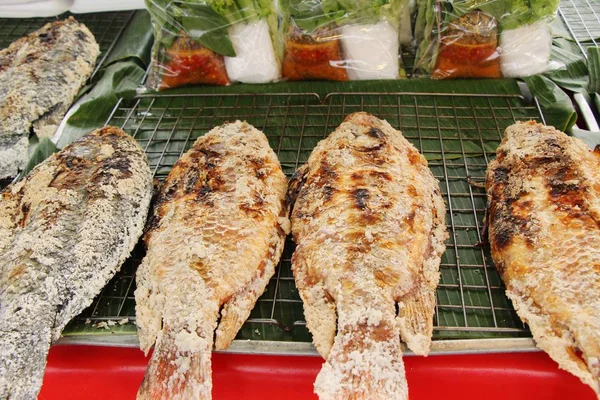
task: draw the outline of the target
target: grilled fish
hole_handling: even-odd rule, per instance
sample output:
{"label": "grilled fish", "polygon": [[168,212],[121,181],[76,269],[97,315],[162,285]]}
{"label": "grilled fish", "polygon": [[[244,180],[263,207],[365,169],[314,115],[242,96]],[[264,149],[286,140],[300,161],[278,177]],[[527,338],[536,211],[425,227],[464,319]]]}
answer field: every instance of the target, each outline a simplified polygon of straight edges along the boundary
{"label": "grilled fish", "polygon": [[280,165],[264,134],[245,122],[238,121],[215,128],[195,142],[194,146],[176,164],[164,183],[155,203],[153,215],[148,223],[145,238],[147,253],[137,273],[136,306],[137,325],[141,348],[147,353],[154,343],[155,348],[137,399],[211,399],[211,353],[214,344],[217,349],[227,349],[274,273],[283,248],[284,239],[289,230],[288,207],[285,201],[287,182]]}
{"label": "grilled fish", "polygon": [[486,185],[488,201],[489,235],[492,257],[506,285],[506,292],[521,319],[528,324],[538,347],[544,350],[564,369],[577,376],[600,396],[600,151],[590,151],[583,141],[569,136],[551,127],[531,122],[515,124],[507,129],[503,140],[497,151],[497,159],[488,166]]}
{"label": "grilled fish", "polygon": [[297,171],[290,185],[290,197],[297,197],[292,213],[292,234],[297,245],[292,261],[295,280],[304,304],[304,313],[317,350],[326,360],[315,382],[315,391],[321,399],[406,399],[408,390],[404,374],[400,336],[416,354],[427,355],[430,347],[440,261],[446,237],[445,208],[436,179],[428,168],[425,158],[397,131],[386,122],[366,113],[351,114],[327,139],[320,142],[310,156],[307,163]]}
{"label": "grilled fish", "polygon": [[99,49],[93,35],[84,25],[70,17],[65,20],[47,24],[40,29],[18,40],[5,49],[0,51],[0,179],[15,176],[25,165],[27,158],[28,140],[30,133],[48,137],[53,136],[63,117],[78,93],[93,72]]}
{"label": "grilled fish", "polygon": [[0,195],[0,399],[35,399],[41,386],[47,354],[51,343],[56,340],[69,320],[87,307],[119,268],[142,234],[152,193],[152,178],[144,153],[136,141],[117,128],[107,127],[93,132],[55,154],[34,169],[25,179],[7,187]]}

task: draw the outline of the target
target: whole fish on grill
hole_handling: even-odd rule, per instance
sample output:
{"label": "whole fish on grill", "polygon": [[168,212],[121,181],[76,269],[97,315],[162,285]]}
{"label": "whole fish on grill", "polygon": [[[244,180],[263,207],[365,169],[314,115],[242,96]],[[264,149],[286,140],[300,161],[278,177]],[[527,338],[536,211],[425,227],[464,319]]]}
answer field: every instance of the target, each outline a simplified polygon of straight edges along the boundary
{"label": "whole fish on grill", "polygon": [[135,140],[116,127],[107,127],[91,133],[51,156],[37,167],[23,180],[9,186],[0,194],[0,399],[35,399],[41,386],[47,354],[51,343],[59,338],[62,330],[69,321],[87,307],[120,267],[142,234],[152,194],[152,176],[144,153]]}
{"label": "whole fish on grill", "polygon": [[506,292],[521,319],[528,324],[538,347],[544,350],[564,369],[578,377],[593,389],[600,398],[600,150],[591,151],[583,141],[569,136],[553,128],[532,122],[510,125],[497,152],[497,159],[490,164],[486,176],[488,207],[489,238],[492,257],[506,285]]}
{"label": "whole fish on grill", "polygon": [[408,390],[403,367],[400,336],[416,354],[427,355],[430,347],[440,261],[446,237],[445,208],[437,182],[428,167],[425,158],[396,130],[386,122],[366,113],[351,114],[327,139],[320,142],[310,156],[307,163],[297,171],[290,186],[290,196],[296,198],[292,213],[292,233],[297,246],[292,259],[295,281],[304,304],[304,314],[316,348],[326,360],[315,382],[315,391],[321,399],[406,399]]}
{"label": "whole fish on grill", "polygon": [[40,29],[14,42],[7,48],[0,51],[0,179],[14,176],[26,165],[29,135],[34,133],[41,137],[52,137],[62,119],[77,95],[92,73],[99,53],[99,48],[92,33],[83,25],[70,16],[65,20],[47,24]]}
{"label": "whole fish on grill", "polygon": [[224,349],[229,346],[273,275],[281,254],[286,234],[289,230],[288,207],[286,201],[287,181],[279,163],[264,134],[245,122],[238,121],[217,127],[198,139],[190,150],[177,162],[165,181],[156,201],[144,240],[147,246],[147,253],[137,273],[136,306],[136,320],[141,348],[147,353],[154,343],[154,351],[138,394],[138,399],[211,399],[211,349]]}

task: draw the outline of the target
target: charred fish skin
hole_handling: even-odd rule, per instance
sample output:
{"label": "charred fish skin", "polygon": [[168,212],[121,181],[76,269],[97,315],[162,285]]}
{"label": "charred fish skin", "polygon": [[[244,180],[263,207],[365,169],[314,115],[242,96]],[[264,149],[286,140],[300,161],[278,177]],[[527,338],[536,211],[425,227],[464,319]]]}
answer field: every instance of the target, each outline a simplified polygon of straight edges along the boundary
{"label": "charred fish skin", "polygon": [[141,347],[146,353],[154,344],[154,351],[137,399],[211,399],[211,349],[224,349],[228,347],[272,277],[282,252],[285,238],[290,229],[288,216],[289,206],[286,202],[287,181],[277,158],[264,134],[245,122],[238,121],[217,127],[198,139],[190,150],[180,158],[164,182],[155,202],[153,214],[148,222],[145,237],[147,253],[136,275],[136,320]]}
{"label": "charred fish skin", "polygon": [[298,170],[290,183],[289,197],[295,200],[291,216],[293,238],[297,246],[292,258],[292,266],[297,286],[304,305],[304,314],[316,348],[326,361],[315,383],[315,391],[321,399],[407,399],[408,391],[403,367],[400,336],[416,354],[427,355],[430,346],[440,261],[446,237],[445,207],[438,185],[424,158],[401,134],[386,122],[366,113],[351,114],[328,138],[318,144],[303,167]]}
{"label": "charred fish skin", "polygon": [[91,303],[93,299],[118,270],[142,234],[152,194],[152,176],[144,153],[136,141],[117,128],[107,127],[91,133],[55,154],[39,165],[23,180],[9,186],[1,193],[0,202],[0,398],[21,399],[35,399],[41,386],[47,353],[51,343],[58,338],[65,325]]}
{"label": "charred fish skin", "polygon": [[600,398],[600,239],[600,153],[589,149],[583,141],[569,136],[553,128],[532,122],[510,125],[497,152],[497,159],[490,163],[486,177],[486,186],[488,202],[489,236],[492,257],[506,285],[506,292],[521,319],[528,324],[538,347],[544,350],[564,369],[578,377],[593,389]]}
{"label": "charred fish skin", "polygon": [[99,48],[92,33],[84,25],[77,22],[72,16],[64,20],[51,23],[11,44],[8,48],[0,51],[0,179],[16,176],[19,170],[23,168],[27,160],[27,149],[29,134],[34,133],[40,137],[49,137],[53,136],[61,120],[80,90],[92,74],[99,52]]}

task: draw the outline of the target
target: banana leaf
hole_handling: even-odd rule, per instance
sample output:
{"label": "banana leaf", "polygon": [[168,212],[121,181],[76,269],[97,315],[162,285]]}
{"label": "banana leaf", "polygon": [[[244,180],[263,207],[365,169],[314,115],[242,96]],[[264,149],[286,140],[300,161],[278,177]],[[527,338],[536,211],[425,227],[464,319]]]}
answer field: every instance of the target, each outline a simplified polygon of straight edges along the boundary
{"label": "banana leaf", "polygon": [[144,71],[135,61],[123,61],[111,65],[103,72],[102,76],[90,93],[83,97],[77,109],[68,120],[57,143],[58,148],[62,148],[92,130],[102,127],[120,98],[129,99],[133,97],[144,76]]}
{"label": "banana leaf", "polygon": [[564,132],[568,131],[575,123],[577,119],[577,114],[569,97],[558,85],[545,76],[539,75],[522,78],[539,101],[545,116],[547,125],[551,125]]}
{"label": "banana leaf", "polygon": [[39,139],[35,135],[30,139],[29,148],[29,157],[26,166],[19,176],[24,177],[36,166],[58,150],[55,144],[47,137]]}
{"label": "banana leaf", "polygon": [[149,63],[153,40],[152,27],[149,13],[144,10],[136,11],[136,13],[105,61],[104,65],[107,66],[120,61],[132,60],[137,63],[143,68],[147,67]]}
{"label": "banana leaf", "polygon": [[588,93],[596,93],[600,92],[600,48],[596,47],[587,47],[588,55],[589,82]]}

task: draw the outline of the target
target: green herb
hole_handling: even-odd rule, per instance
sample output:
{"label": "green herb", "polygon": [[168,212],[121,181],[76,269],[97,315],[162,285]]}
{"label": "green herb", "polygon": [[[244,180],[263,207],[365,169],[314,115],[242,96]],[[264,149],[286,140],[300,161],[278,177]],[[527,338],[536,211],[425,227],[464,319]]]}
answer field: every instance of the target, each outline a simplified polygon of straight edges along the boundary
{"label": "green herb", "polygon": [[371,24],[383,20],[389,22],[397,29],[403,9],[403,7],[408,7],[408,0],[321,0],[280,0],[280,7],[286,16],[293,19],[294,23],[300,28],[310,33],[318,28],[327,26],[333,23],[339,25],[352,23],[365,24]]}

